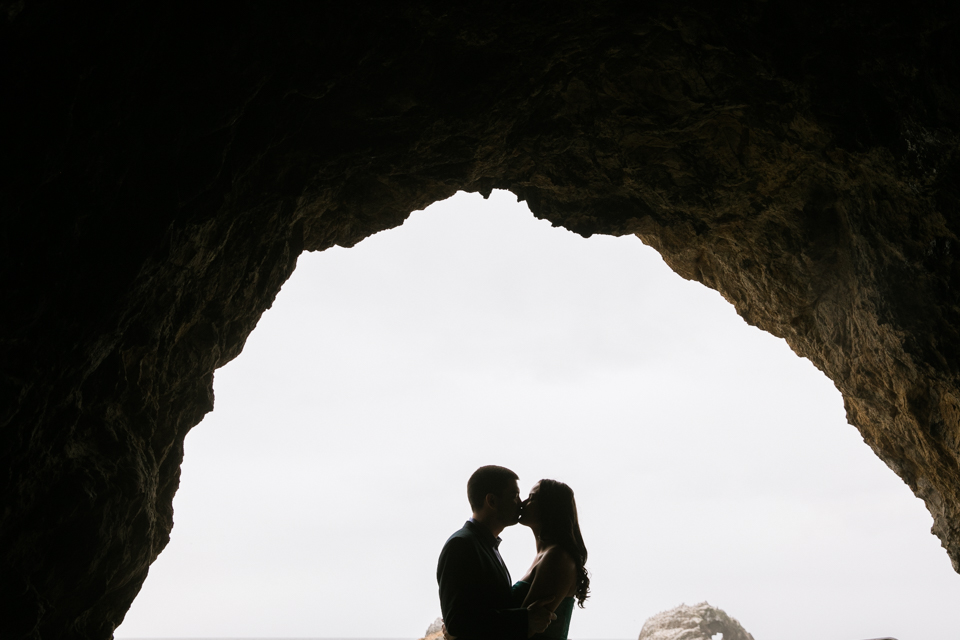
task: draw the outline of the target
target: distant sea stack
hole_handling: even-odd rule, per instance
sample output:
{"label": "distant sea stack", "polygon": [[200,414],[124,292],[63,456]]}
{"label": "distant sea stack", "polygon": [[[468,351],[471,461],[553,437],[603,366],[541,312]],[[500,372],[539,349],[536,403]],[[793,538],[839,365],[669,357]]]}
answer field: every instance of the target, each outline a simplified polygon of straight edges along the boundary
{"label": "distant sea stack", "polygon": [[720,609],[710,606],[706,601],[693,606],[681,605],[673,609],[652,616],[644,624],[637,640],[711,640],[715,634],[722,633],[723,640],[754,640],[752,636],[733,618]]}
{"label": "distant sea stack", "polygon": [[442,630],[443,620],[438,617],[435,621],[428,626],[424,637],[419,640],[442,640],[443,638]]}

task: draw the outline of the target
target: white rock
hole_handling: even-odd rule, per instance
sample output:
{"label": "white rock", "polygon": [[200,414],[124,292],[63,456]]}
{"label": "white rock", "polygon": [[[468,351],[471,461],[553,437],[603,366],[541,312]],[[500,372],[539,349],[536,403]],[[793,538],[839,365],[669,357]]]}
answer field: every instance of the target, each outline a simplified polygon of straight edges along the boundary
{"label": "white rock", "polygon": [[[711,606],[706,601],[693,606],[681,605],[673,609],[652,616],[644,624],[639,636],[638,640],[713,640],[717,634],[722,634],[722,640],[754,640],[752,636],[734,619],[721,610]],[[721,640],[719,636],[714,640]]]}
{"label": "white rock", "polygon": [[426,631],[425,636],[429,636],[441,632],[442,628],[443,622],[442,618],[438,617],[434,622],[430,624]]}

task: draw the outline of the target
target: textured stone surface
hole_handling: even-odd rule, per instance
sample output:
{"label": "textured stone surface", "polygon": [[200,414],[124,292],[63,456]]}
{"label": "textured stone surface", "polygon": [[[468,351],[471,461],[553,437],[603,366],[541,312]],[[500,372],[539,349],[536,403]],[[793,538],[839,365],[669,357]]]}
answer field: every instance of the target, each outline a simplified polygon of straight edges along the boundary
{"label": "textured stone surface", "polygon": [[428,627],[425,633],[426,636],[429,636],[433,634],[442,633],[443,622],[442,618],[438,617]]}
{"label": "textured stone surface", "polygon": [[443,622],[442,618],[438,617],[428,627],[423,638],[419,640],[442,640],[443,636]]}
{"label": "textured stone surface", "polygon": [[722,640],[754,640],[752,636],[735,620],[720,609],[710,606],[706,601],[693,606],[681,605],[673,609],[654,615],[645,622],[637,640],[712,640],[716,634],[722,634]]}
{"label": "textured stone surface", "polygon": [[171,531],[184,435],[213,407],[212,372],[235,356],[304,251],[354,245],[368,235],[400,224],[413,211],[461,190],[510,189],[536,214],[579,233],[634,234],[657,249],[676,272],[717,289],[747,321],[782,338],[834,380],[863,439],[925,502],[955,568],[960,568],[960,214],[958,3],[811,2],[528,3],[462,2],[151,4],[136,0],[96,5],[36,0],[0,3],[0,124],[4,149],[0,163],[0,308],[0,599],[16,613],[0,619],[3,638],[108,638],[121,620]]}

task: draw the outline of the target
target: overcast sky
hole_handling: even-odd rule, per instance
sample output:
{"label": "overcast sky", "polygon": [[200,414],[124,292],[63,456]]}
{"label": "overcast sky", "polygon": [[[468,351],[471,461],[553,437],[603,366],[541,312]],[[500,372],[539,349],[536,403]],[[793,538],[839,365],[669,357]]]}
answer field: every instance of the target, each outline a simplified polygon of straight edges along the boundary
{"label": "overcast sky", "polygon": [[[504,464],[519,473],[522,494],[542,476],[566,481],[576,493],[592,579],[592,597],[573,615],[570,638],[636,638],[646,618],[667,608],[706,601],[738,619],[757,640],[849,640],[892,635],[903,640],[956,637],[960,579],[930,529],[932,518],[903,482],[879,460],[845,419],[840,395],[828,379],[781,340],[747,325],[716,292],[674,275],[655,252],[635,238],[581,237],[538,220],[509,193],[495,192],[488,201],[464,193],[414,214],[402,227],[375,235],[353,248],[301,255],[298,266],[236,360],[215,373],[216,410],[188,435],[171,542],[156,562],[116,637],[324,637],[419,638],[439,612],[435,574],[437,556],[446,538],[470,515],[464,488],[471,471],[483,464]],[[501,550],[516,580],[535,554],[530,531],[519,525],[505,530]]]}

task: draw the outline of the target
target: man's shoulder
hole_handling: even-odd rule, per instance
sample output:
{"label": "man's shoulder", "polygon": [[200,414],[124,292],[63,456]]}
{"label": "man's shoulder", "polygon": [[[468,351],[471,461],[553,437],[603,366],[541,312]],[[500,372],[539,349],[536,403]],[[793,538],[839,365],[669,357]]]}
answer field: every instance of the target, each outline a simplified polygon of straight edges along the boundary
{"label": "man's shoulder", "polygon": [[469,522],[449,536],[446,542],[445,546],[452,545],[459,545],[467,543],[468,541],[472,542],[476,541],[477,537],[476,532],[470,527]]}
{"label": "man's shoulder", "polygon": [[464,562],[471,566],[479,560],[481,554],[480,545],[475,535],[469,528],[465,526],[451,535],[445,543],[440,553],[438,561],[438,574],[457,567],[462,567]]}
{"label": "man's shoulder", "polygon": [[456,552],[467,553],[476,553],[483,546],[479,536],[475,530],[468,522],[460,529],[451,534],[445,543],[441,553],[441,557],[452,553],[460,555]]}

